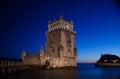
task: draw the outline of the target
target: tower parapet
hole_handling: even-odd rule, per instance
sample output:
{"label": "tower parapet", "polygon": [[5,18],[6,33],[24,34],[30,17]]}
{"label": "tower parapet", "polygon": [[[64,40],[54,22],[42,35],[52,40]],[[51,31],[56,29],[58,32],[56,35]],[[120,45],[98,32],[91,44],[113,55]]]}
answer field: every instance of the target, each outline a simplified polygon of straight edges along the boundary
{"label": "tower parapet", "polygon": [[61,29],[70,30],[68,31],[73,31],[73,21],[68,21],[63,18],[63,16],[60,16],[59,18],[53,21],[50,21],[49,19],[48,26],[48,32],[55,30]]}

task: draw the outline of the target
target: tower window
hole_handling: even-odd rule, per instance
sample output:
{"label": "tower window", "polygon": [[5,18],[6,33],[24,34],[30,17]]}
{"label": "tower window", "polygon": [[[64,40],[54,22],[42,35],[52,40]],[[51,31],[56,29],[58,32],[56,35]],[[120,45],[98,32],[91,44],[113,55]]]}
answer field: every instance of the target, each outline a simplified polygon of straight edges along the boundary
{"label": "tower window", "polygon": [[70,52],[70,49],[68,49],[68,52]]}
{"label": "tower window", "polygon": [[54,53],[54,48],[53,51]]}

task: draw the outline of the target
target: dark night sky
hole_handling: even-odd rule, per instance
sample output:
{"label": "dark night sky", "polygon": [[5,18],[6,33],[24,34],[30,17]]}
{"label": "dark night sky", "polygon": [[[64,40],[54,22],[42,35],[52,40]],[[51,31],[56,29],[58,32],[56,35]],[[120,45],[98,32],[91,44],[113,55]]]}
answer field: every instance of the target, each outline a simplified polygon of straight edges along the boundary
{"label": "dark night sky", "polygon": [[32,52],[34,53],[39,51],[41,46],[45,48],[45,44],[46,38],[45,32],[47,31],[48,19],[53,20],[60,16],[58,15],[63,15],[66,20],[73,20],[74,22],[74,29],[77,33],[76,40],[76,46],[78,50],[78,62],[93,62],[100,58],[101,53],[103,54],[107,53],[114,54],[120,56],[120,1],[118,0],[7,0],[1,0],[0,3],[0,55],[1,57],[5,57],[20,58],[22,50],[24,49],[28,52]]}

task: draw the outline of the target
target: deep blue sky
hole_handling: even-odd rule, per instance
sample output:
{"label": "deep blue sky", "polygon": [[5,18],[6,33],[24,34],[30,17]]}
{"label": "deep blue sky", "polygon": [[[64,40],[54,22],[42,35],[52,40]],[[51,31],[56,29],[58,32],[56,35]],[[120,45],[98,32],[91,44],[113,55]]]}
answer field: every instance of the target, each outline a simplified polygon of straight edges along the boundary
{"label": "deep blue sky", "polygon": [[66,20],[73,20],[74,24],[74,29],[77,33],[76,38],[76,46],[78,50],[78,62],[93,62],[99,59],[100,55],[106,53],[115,54],[119,56],[120,56],[120,1],[118,0],[7,0],[1,0],[0,3],[0,56],[3,57],[7,57],[20,58],[22,50],[24,49],[28,52],[37,52],[39,51],[41,46],[45,48],[45,44],[46,38],[45,32],[47,31],[48,19],[53,20],[60,16],[58,15],[63,15]]}

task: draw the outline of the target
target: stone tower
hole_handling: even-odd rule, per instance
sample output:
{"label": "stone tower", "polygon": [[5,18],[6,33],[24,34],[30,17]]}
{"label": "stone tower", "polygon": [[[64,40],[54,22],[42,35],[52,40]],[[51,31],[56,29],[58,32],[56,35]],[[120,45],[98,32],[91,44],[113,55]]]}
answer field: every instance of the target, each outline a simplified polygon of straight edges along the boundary
{"label": "stone tower", "polygon": [[46,33],[46,54],[47,58],[46,56],[47,61],[46,61],[50,67],[59,67],[72,66],[76,66],[76,61],[77,53],[75,43],[75,39],[76,33],[73,29],[73,23],[72,21],[68,21],[64,20],[62,16],[61,15],[58,19],[53,21],[54,22],[49,21],[48,24],[48,31]]}

